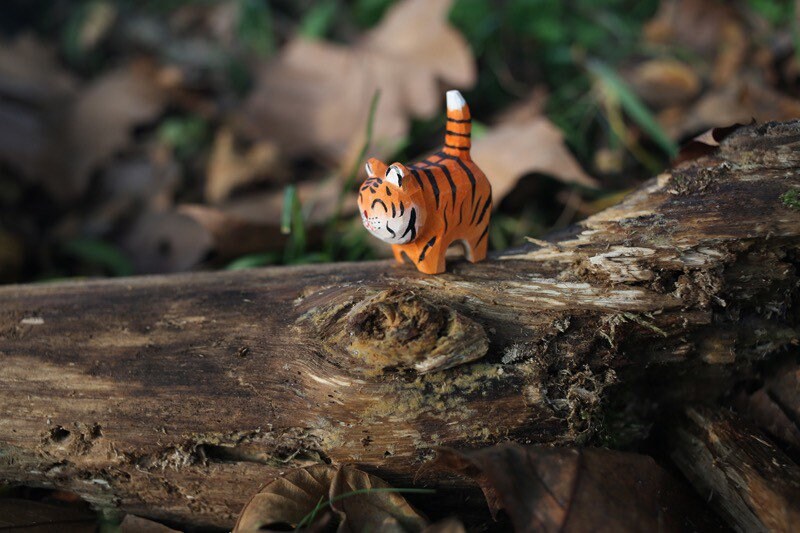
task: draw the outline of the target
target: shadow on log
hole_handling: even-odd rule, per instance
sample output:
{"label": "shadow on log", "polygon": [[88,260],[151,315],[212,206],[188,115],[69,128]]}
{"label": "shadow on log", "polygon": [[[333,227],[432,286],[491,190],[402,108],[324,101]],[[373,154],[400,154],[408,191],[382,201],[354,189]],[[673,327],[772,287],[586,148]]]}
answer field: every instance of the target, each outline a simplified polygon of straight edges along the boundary
{"label": "shadow on log", "polygon": [[[800,210],[781,200],[786,191],[800,188],[800,122],[741,128],[724,141],[719,150],[651,180],[619,204],[581,223],[569,237],[503,252],[480,264],[455,263],[445,275],[425,276],[389,262],[308,266],[0,288],[0,403],[0,480],[75,491],[100,506],[114,506],[145,516],[230,527],[247,498],[273,477],[293,467],[323,462],[352,463],[397,485],[410,484],[435,447],[474,448],[509,439],[523,443],[580,444],[602,431],[603,403],[614,394],[634,394],[643,417],[654,408],[715,400],[754,367],[798,340],[798,266],[800,262]],[[418,484],[458,484],[421,475]]]}

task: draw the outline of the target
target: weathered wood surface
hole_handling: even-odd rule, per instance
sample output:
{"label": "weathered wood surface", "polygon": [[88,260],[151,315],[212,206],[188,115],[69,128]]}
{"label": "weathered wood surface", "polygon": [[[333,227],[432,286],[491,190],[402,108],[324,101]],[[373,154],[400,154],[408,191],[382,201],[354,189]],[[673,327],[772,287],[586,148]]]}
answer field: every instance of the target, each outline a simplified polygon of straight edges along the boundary
{"label": "weathered wood surface", "polygon": [[[743,128],[727,139],[720,151],[653,179],[619,205],[592,217],[558,243],[541,243],[502,253],[481,264],[453,263],[447,274],[431,277],[388,262],[309,266],[0,288],[0,480],[74,490],[100,505],[112,505],[146,516],[230,527],[246,499],[274,476],[292,467],[321,461],[352,462],[396,484],[410,484],[436,445],[476,448],[499,440],[567,444],[583,442],[597,431],[601,402],[615,390],[636,393],[640,407],[713,400],[756,363],[798,339],[797,319],[800,212],[783,204],[781,194],[800,185],[800,123]],[[485,358],[438,372],[381,371],[393,359],[408,368],[435,352],[438,366],[488,342]]]}
{"label": "weathered wood surface", "polygon": [[709,408],[689,408],[685,420],[672,432],[673,447],[672,456],[675,462],[696,489],[726,520],[731,527],[740,532],[796,532],[800,519],[800,467],[759,431],[730,413]]}

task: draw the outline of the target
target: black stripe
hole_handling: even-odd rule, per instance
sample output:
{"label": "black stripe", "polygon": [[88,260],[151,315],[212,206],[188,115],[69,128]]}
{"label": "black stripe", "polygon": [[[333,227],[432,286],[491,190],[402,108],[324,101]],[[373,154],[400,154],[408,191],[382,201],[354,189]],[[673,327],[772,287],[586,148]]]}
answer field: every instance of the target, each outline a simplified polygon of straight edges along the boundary
{"label": "black stripe", "polygon": [[486,201],[486,202],[483,207],[480,215],[476,223],[476,225],[481,223],[481,222],[484,217],[491,202],[491,196],[489,196]]}
{"label": "black stripe", "polygon": [[423,183],[419,175],[419,171],[416,169],[411,169],[412,174],[416,180],[421,190],[425,190],[424,189]]}
{"label": "black stripe", "polygon": [[451,188],[452,203],[450,207],[454,207],[456,200],[456,186],[451,176],[449,169],[444,165],[440,163],[436,163],[432,165],[442,170]]}
{"label": "black stripe", "polygon": [[370,187],[369,189],[372,194],[373,194],[377,191],[374,188]]}
{"label": "black stripe", "polygon": [[447,135],[451,135],[461,137],[470,138],[472,134],[468,133],[463,133],[457,132],[447,129],[446,132]]}
{"label": "black stripe", "polygon": [[426,253],[428,249],[429,248],[433,246],[436,240],[436,237],[434,236],[426,243],[419,257],[418,262],[420,262],[424,260]]}
{"label": "black stripe", "polygon": [[451,145],[447,143],[445,143],[444,146],[451,149],[454,149],[462,151],[468,151],[471,149],[468,147],[462,147]]}
{"label": "black stripe", "polygon": [[444,232],[446,233],[448,229],[448,222],[446,210],[447,209],[443,209],[444,221],[445,226],[444,228]]}
{"label": "black stripe", "polygon": [[412,207],[411,212],[409,223],[406,229],[401,238],[404,238],[411,230],[412,234],[411,239],[413,241],[416,236],[416,230],[415,226],[416,218],[416,213],[415,208]]}
{"label": "black stripe", "polygon": [[386,205],[380,198],[373,200],[372,204],[371,205],[371,209],[374,209],[374,207],[376,203],[380,203],[384,208],[384,209],[388,214],[388,209]]}
{"label": "black stripe", "polygon": [[394,203],[391,204],[392,210],[392,217],[393,219],[396,215],[396,208]]}
{"label": "black stripe", "polygon": [[364,185],[360,190],[362,191],[368,189],[369,187],[368,185]]}
{"label": "black stripe", "polygon": [[474,221],[480,206],[480,202],[482,199],[482,197],[479,197],[478,202],[474,204],[474,208],[470,221],[470,225],[474,224]]}
{"label": "black stripe", "polygon": [[458,224],[461,225],[463,220],[463,209],[464,201],[466,200],[462,200],[462,201],[459,208],[459,220]]}
{"label": "black stripe", "polygon": [[404,213],[404,205],[402,201],[400,203],[400,215],[401,217]]}
{"label": "black stripe", "polygon": [[[434,164],[435,162],[430,160],[431,155],[430,157],[418,162],[414,165],[414,167],[421,170]],[[433,154],[436,155],[438,154]]]}
{"label": "black stripe", "polygon": [[487,234],[488,230],[488,224],[484,229],[478,240],[476,242],[476,248]]}
{"label": "black stripe", "polygon": [[467,119],[456,119],[448,117],[447,120],[447,121],[457,123],[471,123],[471,118]]}
{"label": "black stripe", "polygon": [[453,156],[439,152],[441,154],[446,158],[455,160],[464,171],[466,173],[472,187],[471,196],[473,205],[475,200],[476,185],[476,181],[474,176],[472,172],[464,162],[461,158]]}
{"label": "black stripe", "polygon": [[391,196],[391,192],[388,186],[385,187],[387,188],[385,188],[387,196]]}
{"label": "black stripe", "polygon": [[395,232],[391,229],[387,221],[386,226],[386,228],[389,233],[390,233],[393,238],[397,237],[396,236]]}
{"label": "black stripe", "polygon": [[436,209],[440,208],[439,207],[439,188],[435,178],[433,174],[428,168],[422,170],[426,175],[431,185],[435,199]]}

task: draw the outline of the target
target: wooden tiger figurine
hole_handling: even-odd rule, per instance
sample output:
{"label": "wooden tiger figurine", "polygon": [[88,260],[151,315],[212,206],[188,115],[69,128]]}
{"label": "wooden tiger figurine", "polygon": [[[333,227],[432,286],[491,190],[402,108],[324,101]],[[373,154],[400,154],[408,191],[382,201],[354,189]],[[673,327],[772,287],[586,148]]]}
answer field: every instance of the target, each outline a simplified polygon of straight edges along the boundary
{"label": "wooden tiger figurine", "polygon": [[463,244],[466,258],[472,263],[486,258],[488,242],[487,234],[492,208],[491,184],[470,157],[471,137],[471,114],[460,91],[452,90],[447,92],[447,126],[444,148],[424,160],[407,166],[397,162],[388,165],[372,157],[366,164],[367,178],[359,189],[358,204],[364,226],[375,236],[391,245],[396,259],[402,263],[406,255],[421,272],[428,274],[445,272],[445,252],[452,243]]}

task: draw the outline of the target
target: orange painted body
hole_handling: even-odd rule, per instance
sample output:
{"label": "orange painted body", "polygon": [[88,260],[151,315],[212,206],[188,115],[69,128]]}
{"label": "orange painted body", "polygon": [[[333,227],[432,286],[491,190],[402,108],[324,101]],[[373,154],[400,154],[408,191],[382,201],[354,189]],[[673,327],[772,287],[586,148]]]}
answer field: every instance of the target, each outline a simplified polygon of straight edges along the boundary
{"label": "orange painted body", "polygon": [[[443,149],[421,161],[407,166],[399,163],[388,165],[374,158],[367,162],[368,177],[360,187],[358,202],[364,225],[373,235],[391,244],[396,259],[402,263],[406,255],[422,273],[433,274],[444,272],[446,267],[445,252],[452,243],[462,243],[467,259],[472,262],[482,261],[486,256],[488,245],[488,230],[492,207],[491,185],[484,174],[470,158],[471,115],[459,92],[451,91],[448,96],[447,130]],[[453,109],[452,100],[461,108]]]}

